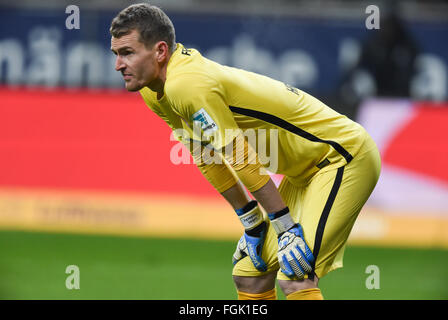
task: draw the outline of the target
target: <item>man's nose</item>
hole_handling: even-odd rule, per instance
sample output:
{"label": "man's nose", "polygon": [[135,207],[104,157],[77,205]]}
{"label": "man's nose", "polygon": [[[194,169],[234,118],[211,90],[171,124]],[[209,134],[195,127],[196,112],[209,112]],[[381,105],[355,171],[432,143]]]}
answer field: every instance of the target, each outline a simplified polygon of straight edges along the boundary
{"label": "man's nose", "polygon": [[122,60],[120,56],[117,56],[116,59],[115,66],[115,70],[118,71],[123,70],[121,69],[125,68],[125,65]]}

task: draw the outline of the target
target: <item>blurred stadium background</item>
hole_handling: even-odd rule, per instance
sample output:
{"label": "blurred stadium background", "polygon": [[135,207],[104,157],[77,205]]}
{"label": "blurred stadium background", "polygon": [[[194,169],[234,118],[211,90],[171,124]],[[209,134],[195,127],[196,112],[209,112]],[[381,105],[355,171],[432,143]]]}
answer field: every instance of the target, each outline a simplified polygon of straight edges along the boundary
{"label": "blurred stadium background", "polygon": [[[231,256],[242,229],[231,208],[205,180],[193,164],[176,164],[169,160],[173,151],[185,162],[190,160],[171,139],[168,127],[147,109],[138,94],[125,92],[119,74],[114,71],[114,57],[110,51],[109,23],[117,12],[134,1],[106,0],[80,1],[32,0],[1,1],[0,8],[0,299],[236,299],[231,277]],[[179,43],[199,49],[206,56],[225,64],[265,74],[312,93],[338,111],[363,124],[377,142],[382,154],[383,168],[379,184],[360,216],[350,237],[344,267],[321,280],[324,296],[329,299],[448,299],[448,1],[255,1],[160,0],[150,2],[163,8],[173,20]],[[65,285],[68,265],[78,265],[80,270],[80,290],[68,290]],[[80,29],[66,29],[66,7],[73,4],[80,8]],[[380,29],[368,30],[366,7],[373,4],[380,8]],[[368,265],[376,265],[380,272],[380,289],[368,289]],[[282,177],[273,175],[277,184]]]}

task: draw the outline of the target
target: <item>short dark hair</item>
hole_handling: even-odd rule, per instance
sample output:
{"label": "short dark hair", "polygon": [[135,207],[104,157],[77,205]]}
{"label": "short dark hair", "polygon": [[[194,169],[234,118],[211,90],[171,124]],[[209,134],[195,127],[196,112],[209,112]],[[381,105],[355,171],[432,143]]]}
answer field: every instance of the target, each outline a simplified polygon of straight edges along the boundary
{"label": "short dark hair", "polygon": [[154,44],[159,41],[165,41],[168,45],[170,51],[173,52],[176,47],[175,30],[173,24],[167,15],[158,7],[151,5],[148,3],[141,3],[132,5],[122,10],[112,21],[110,29],[111,35],[116,38],[129,34],[133,30],[137,30],[140,34],[140,42],[144,43],[147,47]]}

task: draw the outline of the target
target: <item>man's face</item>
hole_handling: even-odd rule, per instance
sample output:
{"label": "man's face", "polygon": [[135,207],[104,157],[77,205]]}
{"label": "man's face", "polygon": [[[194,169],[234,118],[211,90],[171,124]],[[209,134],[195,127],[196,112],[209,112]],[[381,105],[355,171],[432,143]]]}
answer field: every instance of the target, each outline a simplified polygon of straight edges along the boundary
{"label": "man's face", "polygon": [[157,78],[159,71],[159,67],[156,58],[154,46],[148,50],[143,43],[139,41],[139,34],[137,30],[132,30],[132,32],[119,38],[111,37],[111,49],[116,56],[115,69],[121,72],[125,82],[125,86],[128,91],[137,91],[146,86],[148,86]]}

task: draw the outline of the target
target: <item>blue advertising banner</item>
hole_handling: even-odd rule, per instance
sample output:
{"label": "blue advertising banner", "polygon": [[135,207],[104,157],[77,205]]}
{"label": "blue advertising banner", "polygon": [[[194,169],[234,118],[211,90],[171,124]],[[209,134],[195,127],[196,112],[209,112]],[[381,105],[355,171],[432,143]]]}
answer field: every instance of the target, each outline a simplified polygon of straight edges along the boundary
{"label": "blue advertising banner", "polygon": [[[328,93],[338,88],[347,73],[362,61],[366,42],[377,37],[381,30],[368,30],[364,20],[351,20],[283,17],[277,16],[254,16],[218,14],[168,12],[176,28],[177,40],[186,46],[199,49],[204,55],[221,63],[253,71],[267,75],[313,93]],[[8,8],[0,10],[0,83],[8,85],[23,85],[122,88],[123,84],[119,73],[114,70],[114,57],[110,50],[109,25],[117,11],[96,11],[80,9],[80,29],[66,29],[66,19],[70,16],[63,10],[21,10]],[[410,95],[415,98],[443,100],[447,98],[448,86],[448,43],[446,39],[448,23],[411,22],[404,22],[404,28],[415,44],[415,56],[412,61],[412,78],[410,82]],[[400,49],[395,48],[399,62],[403,61]],[[358,81],[360,87],[369,82],[362,77]],[[381,47],[370,50],[381,55]]]}

